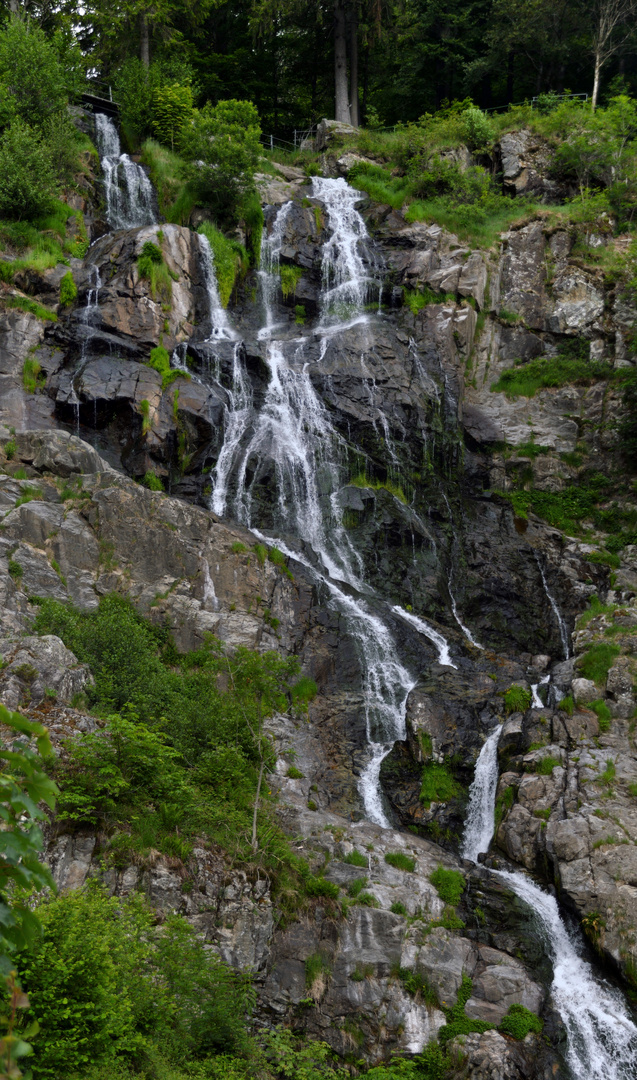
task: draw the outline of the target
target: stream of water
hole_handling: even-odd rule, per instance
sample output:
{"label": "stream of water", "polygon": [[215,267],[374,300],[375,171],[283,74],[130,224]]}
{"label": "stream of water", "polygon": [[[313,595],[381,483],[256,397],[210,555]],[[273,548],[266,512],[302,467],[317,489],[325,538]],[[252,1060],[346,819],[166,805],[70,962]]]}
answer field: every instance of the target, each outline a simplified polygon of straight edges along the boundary
{"label": "stream of water", "polygon": [[122,154],[119,137],[116,126],[111,118],[101,113],[95,113],[96,139],[103,173],[107,210],[107,219],[111,229],[127,229],[157,223],[153,207],[154,199],[153,188],[143,168],[131,160],[127,154]]}
{"label": "stream of water", "polygon": [[[364,577],[362,562],[343,527],[339,491],[347,481],[346,449],[310,379],[310,337],[289,338],[289,321],[277,325],[272,311],[279,286],[279,260],[290,203],[280,207],[268,237],[264,238],[259,276],[263,321],[258,337],[265,343],[265,359],[270,375],[266,395],[258,412],[253,407],[250,385],[239,350],[235,354],[223,445],[213,476],[212,508],[219,516],[228,512],[254,531],[260,467],[265,461],[275,470],[274,530],[301,538],[311,549],[316,559],[305,563],[319,585],[326,589],[330,603],[343,615],[357,647],[362,673],[363,702],[369,753],[358,782],[367,817],[386,828],[389,823],[383,807],[379,780],[380,766],[396,740],[405,739],[405,701],[416,680],[399,660],[395,640],[388,624],[377,612],[378,601]],[[365,225],[355,206],[360,196],[342,180],[313,178],[313,195],[324,207],[330,234],[322,253],[323,287],[319,328],[319,365],[333,336],[369,319],[364,307],[377,284],[362,253],[368,241]],[[453,666],[447,640],[426,622],[395,605],[392,611],[435,645],[440,663]],[[275,540],[278,546],[298,560],[299,552],[289,552],[283,540]]]}
{"label": "stream of water", "polygon": [[[508,884],[518,897],[528,905],[553,964],[552,1001],[561,1017],[567,1032],[566,1059],[574,1080],[634,1080],[637,1075],[637,1028],[631,1019],[621,993],[597,975],[582,954],[581,942],[567,928],[561,917],[556,899],[521,872],[491,871]],[[476,765],[474,780],[471,786],[462,853],[465,858],[477,863],[478,855],[488,850],[494,831],[494,815],[498,773],[497,749],[501,730],[498,726],[484,743]]]}

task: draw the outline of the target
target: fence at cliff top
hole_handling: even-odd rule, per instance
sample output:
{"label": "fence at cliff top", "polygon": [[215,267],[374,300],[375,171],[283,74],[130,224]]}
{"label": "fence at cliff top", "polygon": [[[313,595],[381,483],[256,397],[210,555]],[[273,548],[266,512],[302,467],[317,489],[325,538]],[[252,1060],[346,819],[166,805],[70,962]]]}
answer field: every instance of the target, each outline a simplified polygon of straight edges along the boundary
{"label": "fence at cliff top", "polygon": [[262,146],[267,150],[274,150],[279,149],[287,151],[294,151],[305,148],[303,145],[304,142],[315,137],[318,128],[315,126],[305,129],[293,129],[291,133],[292,135],[292,140],[286,140],[272,134],[261,134],[260,139]]}

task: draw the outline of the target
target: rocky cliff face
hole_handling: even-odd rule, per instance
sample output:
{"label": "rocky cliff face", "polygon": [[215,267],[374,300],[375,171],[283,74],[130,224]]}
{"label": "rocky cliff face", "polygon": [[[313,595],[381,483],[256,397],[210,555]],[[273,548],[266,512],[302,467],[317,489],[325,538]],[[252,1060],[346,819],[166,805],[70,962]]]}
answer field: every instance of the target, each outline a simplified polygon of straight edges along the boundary
{"label": "rocky cliff face", "polygon": [[[517,1044],[495,1032],[467,1036],[463,1077],[564,1077],[563,1030],[549,998],[550,966],[518,898],[495,877],[459,857],[469,784],[486,735],[503,720],[497,832],[489,865],[520,865],[556,887],[561,900],[583,923],[596,954],[631,985],[637,961],[636,750],[632,726],[636,576],[629,548],[611,590],[608,567],[588,560],[592,545],[565,535],[533,515],[522,521],[506,498],[523,468],[538,491],[561,492],[578,476],[573,450],[601,464],[614,461],[619,398],[606,381],[547,389],[516,401],[489,388],[515,360],[554,355],[566,340],[584,340],[591,359],[627,364],[626,333],[635,316],[573,252],[574,236],[536,219],[504,235],[499,251],[472,251],[435,225],[410,225],[390,208],[366,205],[369,236],[359,247],[370,278],[369,317],[327,332],[321,320],[325,246],[332,234],[324,203],[301,177],[287,176],[278,258],[294,272],[294,287],[270,298],[272,320],[293,372],[306,373],[332,431],[344,480],[331,497],[369,592],[369,609],[384,620],[415,683],[406,702],[406,732],[383,762],[380,777],[392,828],[365,821],[359,783],[368,757],[366,686],[351,625],[317,578],[315,550],[289,524],[277,495],[281,464],[269,441],[254,442],[256,423],[274,378],[252,274],[239,286],[231,308],[234,339],[212,337],[207,272],[196,233],[164,224],[162,250],[172,282],[170,303],[139,275],[138,256],[159,231],[153,226],[105,234],[74,269],[78,302],[47,331],[35,316],[14,310],[0,314],[0,441],[5,454],[0,479],[1,701],[45,718],[56,740],[96,723],[74,704],[91,675],[56,637],[32,635],[33,597],[53,597],[90,610],[110,591],[125,594],[145,615],[169,627],[179,650],[196,648],[209,631],[230,644],[295,652],[320,688],[305,725],[274,721],[281,820],[308,860],[345,894],[364,875],[371,906],[354,906],[340,922],[319,901],[303,919],[281,930],[267,883],[226,866],[221,853],[196,848],[187,869],[164,859],[107,873],[107,885],[119,894],[143,887],[158,910],[181,910],[229,962],[256,971],[263,1019],[290,1023],[377,1062],[394,1050],[419,1051],[444,1023],[441,1009],[408,992],[404,972],[422,973],[447,1008],[455,1003],[463,973],[474,979],[466,1015],[498,1024],[512,1002],[544,1015],[552,1048],[534,1034]],[[291,575],[239,548],[256,540],[239,511],[241,491],[231,475],[222,515],[209,510],[211,487],[237,399],[237,366],[242,364],[252,411],[236,445],[244,448],[252,529],[284,538]],[[62,888],[77,887],[99,870],[95,837],[52,831],[49,858]],[[518,188],[542,174],[539,152],[523,140],[501,148],[506,183]],[[460,927],[449,920],[429,876],[440,865],[465,875]],[[618,651],[603,686],[577,677],[585,650],[612,637]],[[453,797],[422,799],[422,770],[430,764],[448,764],[457,782]],[[551,675],[544,705],[508,715],[504,696],[513,684],[528,690]],[[168,385],[147,360],[157,345],[177,354],[183,374]],[[608,609],[576,632],[575,657],[565,661],[577,617],[596,593]],[[404,615],[424,619],[448,640],[453,666],[442,662],[439,648]],[[21,372],[27,355],[38,359],[46,380],[34,395],[25,391]],[[441,296],[415,314],[402,303],[403,291],[426,288]],[[325,978],[307,988],[305,961],[316,953],[325,957]],[[136,482],[150,470],[163,479],[170,494],[149,491]],[[414,871],[395,870],[383,857],[400,851],[414,861]],[[612,719],[601,729],[591,701],[604,701]],[[366,853],[366,871],[344,860],[355,850]],[[304,778],[287,777],[292,750]],[[545,454],[525,456],[531,433]],[[265,219],[271,234],[277,212],[270,204]],[[271,205],[284,202],[268,181]]]}

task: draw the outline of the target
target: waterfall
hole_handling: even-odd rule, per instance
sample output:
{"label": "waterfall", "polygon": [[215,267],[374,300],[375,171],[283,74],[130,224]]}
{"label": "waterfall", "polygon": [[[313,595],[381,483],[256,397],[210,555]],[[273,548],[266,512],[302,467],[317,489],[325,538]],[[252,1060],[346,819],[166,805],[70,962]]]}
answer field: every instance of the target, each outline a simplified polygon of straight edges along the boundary
{"label": "waterfall", "polygon": [[[291,203],[280,207],[269,235],[263,240],[259,280],[265,321],[258,336],[265,344],[265,359],[270,377],[263,402],[256,412],[240,352],[236,350],[223,445],[213,477],[212,507],[219,516],[229,511],[260,536],[253,520],[261,467],[265,461],[273,466],[277,494],[273,509],[274,530],[301,538],[315,555],[309,560],[277,538],[279,549],[304,564],[318,585],[327,592],[329,603],[341,613],[357,647],[361,667],[364,708],[369,757],[359,776],[359,789],[368,819],[388,828],[379,783],[380,766],[396,740],[405,739],[406,699],[416,680],[400,661],[392,632],[376,611],[377,599],[364,579],[361,559],[354,550],[342,522],[339,491],[347,481],[347,444],[332,425],[327,409],[313,387],[309,372],[308,338],[286,339],[287,321],[279,338],[272,311],[279,283],[279,259]],[[363,309],[374,281],[360,252],[368,238],[364,222],[354,206],[360,196],[342,180],[313,178],[313,195],[324,205],[330,236],[323,249],[322,273],[323,277],[322,311],[317,333],[320,339],[319,365],[326,351],[329,338],[367,317]],[[445,638],[425,622],[396,606],[392,610],[435,644],[440,663],[452,665],[449,648]]]}
{"label": "waterfall", "polygon": [[539,708],[544,708],[544,704],[539,695],[538,690],[539,686],[546,685],[550,680],[550,673],[541,679],[539,683],[533,684],[531,685],[532,697],[531,707],[534,709]]}
{"label": "waterfall", "polygon": [[153,191],[152,186],[143,168],[131,160],[127,154],[122,154],[117,129],[112,119],[101,113],[95,113],[97,147],[103,172],[107,211],[107,219],[111,229],[126,229],[155,224],[156,219],[153,207]]}
{"label": "waterfall", "polygon": [[[588,962],[580,955],[577,942],[568,931],[560,915],[557,900],[541,889],[523,873],[493,870],[531,910],[553,963],[552,1002],[562,1018],[568,1036],[566,1058],[574,1080],[633,1080],[637,1074],[637,1028],[630,1018],[621,994],[596,975]],[[488,849],[494,830],[494,810],[498,776],[497,747],[501,729],[498,727],[485,742],[478,759],[471,789],[462,852],[464,857],[475,862],[479,853]]]}
{"label": "waterfall", "polygon": [[477,863],[478,855],[487,852],[494,832],[494,809],[498,777],[498,745],[502,729],[499,724],[485,742],[476,763],[474,778],[470,788],[468,809],[462,848],[462,857]]}
{"label": "waterfall", "polygon": [[90,343],[96,332],[96,326],[100,319],[99,308],[99,291],[103,284],[98,266],[92,265],[89,269],[89,287],[87,291],[86,303],[78,319],[78,328],[81,328],[82,339],[81,346],[81,362],[85,361],[88,355]]}
{"label": "waterfall", "polygon": [[214,265],[214,255],[208,238],[202,233],[197,233],[202,258],[201,262],[204,276],[204,280],[208,297],[209,313],[211,324],[210,341],[221,339],[234,340],[236,335],[231,326],[226,312],[221,303]]}
{"label": "waterfall", "polygon": [[570,647],[568,630],[564,619],[555,599],[549,590],[545,574],[539,554],[535,551],[535,557],[540,572],[545,593],[557,620],[559,627],[562,644],[564,651],[564,658],[569,660],[570,654]]}

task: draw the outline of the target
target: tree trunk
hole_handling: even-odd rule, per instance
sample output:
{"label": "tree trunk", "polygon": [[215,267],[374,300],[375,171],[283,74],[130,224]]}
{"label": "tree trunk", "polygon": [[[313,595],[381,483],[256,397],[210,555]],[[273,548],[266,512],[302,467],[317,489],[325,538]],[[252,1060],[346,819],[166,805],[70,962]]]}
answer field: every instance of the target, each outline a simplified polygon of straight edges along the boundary
{"label": "tree trunk", "polygon": [[258,851],[257,828],[258,809],[259,805],[260,793],[264,769],[264,762],[262,759],[260,767],[254,805],[251,842],[252,850],[254,852]]}
{"label": "tree trunk", "polygon": [[369,76],[369,45],[366,45],[364,52],[363,79],[363,90],[362,111],[360,121],[365,127],[367,120],[367,107]]}
{"label": "tree trunk", "polygon": [[358,127],[360,123],[359,94],[358,79],[358,23],[356,5],[354,2],[351,7],[350,24],[350,102],[351,122],[353,126]]}
{"label": "tree trunk", "polygon": [[350,124],[350,115],[348,99],[348,89],[346,51],[345,16],[343,0],[335,0],[334,58],[335,62],[335,119],[340,122]]}
{"label": "tree trunk", "polygon": [[142,63],[147,70],[150,64],[150,52],[149,29],[148,16],[147,12],[143,12],[140,16],[140,54]]}
{"label": "tree trunk", "polygon": [[600,52],[598,50],[595,55],[594,80],[591,105],[593,113],[596,110],[599,92],[600,78],[600,73],[602,64]]}

